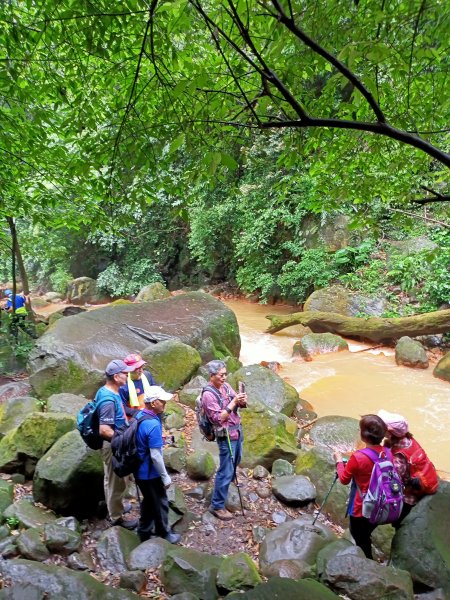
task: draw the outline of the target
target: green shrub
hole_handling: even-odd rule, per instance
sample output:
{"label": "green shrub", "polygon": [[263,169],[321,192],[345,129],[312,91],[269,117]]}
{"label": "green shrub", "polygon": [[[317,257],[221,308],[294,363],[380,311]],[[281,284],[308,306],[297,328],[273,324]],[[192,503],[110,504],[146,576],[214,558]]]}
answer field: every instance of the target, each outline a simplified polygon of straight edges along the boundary
{"label": "green shrub", "polygon": [[159,281],[162,282],[162,278],[156,271],[153,262],[147,258],[142,258],[135,261],[127,261],[124,265],[120,266],[116,263],[112,263],[103,271],[98,275],[97,282],[98,288],[112,297],[119,297],[137,294],[142,287],[151,283]]}

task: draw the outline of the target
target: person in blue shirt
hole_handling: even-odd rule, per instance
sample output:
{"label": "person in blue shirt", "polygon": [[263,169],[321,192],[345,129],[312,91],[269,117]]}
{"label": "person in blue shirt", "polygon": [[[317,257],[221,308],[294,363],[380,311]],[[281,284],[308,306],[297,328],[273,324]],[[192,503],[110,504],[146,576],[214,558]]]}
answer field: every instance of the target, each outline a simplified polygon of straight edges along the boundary
{"label": "person in blue shirt", "polygon": [[9,329],[11,334],[17,337],[18,333],[18,328],[20,328],[29,335],[34,338],[37,337],[34,332],[27,325],[26,320],[28,313],[26,306],[28,298],[23,293],[14,295],[12,290],[8,289],[3,293],[7,299],[6,301],[5,310],[10,316],[10,320]]}
{"label": "person in blue shirt", "polygon": [[125,520],[122,515],[127,511],[123,504],[122,498],[126,488],[126,481],[115,474],[112,465],[112,453],[110,443],[116,429],[128,426],[119,391],[120,386],[123,385],[131,368],[121,360],[116,359],[109,362],[105,370],[106,382],[97,392],[94,402],[102,402],[98,408],[100,436],[105,440],[101,452],[104,468],[104,490],[108,513],[108,521],[111,526],[119,525],[128,529],[134,529],[137,525],[137,520]]}
{"label": "person in blue shirt", "polygon": [[153,534],[163,538],[169,542],[175,544],[181,540],[181,536],[171,531],[168,522],[169,503],[166,490],[171,485],[171,479],[167,472],[164,462],[162,451],[164,443],[161,415],[164,411],[166,401],[172,398],[172,394],[167,393],[160,386],[150,386],[144,399],[145,407],[134,416],[138,420],[144,416],[148,417],[139,425],[136,436],[137,450],[141,463],[134,475],[137,484],[142,493],[143,498],[141,504],[141,515],[137,531],[141,542],[147,541]]}
{"label": "person in blue shirt", "polygon": [[125,357],[124,361],[128,366],[132,367],[132,371],[128,375],[126,384],[120,387],[119,392],[122,399],[127,417],[130,418],[134,417],[137,412],[145,407],[144,402],[144,398],[147,394],[150,387],[158,385],[149,371],[143,369],[146,363],[142,356],[136,353],[132,353]]}

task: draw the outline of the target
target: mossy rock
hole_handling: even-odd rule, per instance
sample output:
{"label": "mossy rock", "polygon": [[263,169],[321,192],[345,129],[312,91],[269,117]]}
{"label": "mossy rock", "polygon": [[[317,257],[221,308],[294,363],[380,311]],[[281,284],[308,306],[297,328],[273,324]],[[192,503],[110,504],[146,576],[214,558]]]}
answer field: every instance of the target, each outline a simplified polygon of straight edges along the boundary
{"label": "mossy rock", "polygon": [[184,422],[185,414],[183,408],[178,405],[175,401],[169,400],[166,404],[165,408],[164,419],[164,424],[167,429],[179,429],[184,426]]}
{"label": "mossy rock", "polygon": [[62,413],[32,413],[15,429],[7,433],[5,437],[0,441],[0,470],[7,473],[20,472],[30,475],[34,472],[35,464],[56,441],[66,433],[75,428],[75,418]]}
{"label": "mossy rock", "polygon": [[195,409],[195,402],[202,390],[208,383],[207,378],[201,375],[198,375],[192,379],[180,390],[179,395],[179,400],[183,405],[187,406],[192,409]]}
{"label": "mossy rock", "polygon": [[351,317],[363,314],[373,316],[381,316],[385,309],[387,301],[383,298],[372,298],[350,291],[342,286],[335,285],[320,289],[315,291],[309,296],[304,305],[304,311],[325,312],[337,313],[342,315]]}
{"label": "mossy rock", "polygon": [[447,352],[440,360],[435,367],[433,373],[434,376],[445,381],[450,382],[450,352]]}
{"label": "mossy rock", "polygon": [[293,357],[299,356],[306,361],[311,361],[314,356],[324,354],[348,350],[348,344],[344,339],[337,335],[330,333],[312,333],[304,336],[294,344],[293,351]]}
{"label": "mossy rock", "polygon": [[252,468],[259,464],[270,470],[273,463],[276,459],[282,458],[290,462],[296,458],[298,452],[296,436],[297,432],[297,424],[283,414],[275,412],[262,403],[252,402],[251,406],[240,411],[244,434],[244,448],[242,466]]}
{"label": "mossy rock", "polygon": [[225,557],[221,564],[217,576],[217,587],[221,590],[229,591],[240,590],[246,590],[251,589],[262,581],[255,564],[249,555],[242,552]]}
{"label": "mossy rock", "polygon": [[215,464],[214,459],[211,453],[200,450],[196,450],[187,457],[186,464],[187,473],[193,480],[208,480],[215,473]]}
{"label": "mossy rock", "polygon": [[10,483],[0,478],[0,522],[4,521],[3,520],[3,514],[6,509],[13,503],[14,497],[14,486]]}
{"label": "mossy rock", "polygon": [[155,345],[148,346],[142,353],[143,358],[147,362],[149,371],[164,389],[174,392],[187,382],[197,370],[202,361],[200,354],[196,349],[176,339],[172,339],[163,341]]}
{"label": "mossy rock", "polygon": [[256,403],[263,403],[275,412],[281,413],[287,416],[291,416],[299,400],[299,395],[295,388],[286,382],[274,372],[260,365],[248,365],[229,375],[229,384],[236,390],[238,389],[238,382],[241,381],[245,383],[249,407]]}
{"label": "mossy rock", "polygon": [[57,517],[53,512],[34,505],[30,500],[24,499],[19,499],[19,500],[10,505],[4,512],[4,517],[7,518],[9,517],[14,518],[19,522],[20,526],[27,528],[36,528],[56,521]]}
{"label": "mossy rock", "polygon": [[166,299],[171,295],[169,291],[161,282],[155,282],[150,284],[143,287],[139,292],[136,298],[135,302],[148,302],[158,300]]}
{"label": "mossy rock", "polygon": [[37,411],[37,399],[30,396],[21,396],[7,399],[4,403],[0,404],[0,438],[10,431],[16,428],[28,417],[30,413]]}
{"label": "mossy rock", "polygon": [[282,577],[272,577],[265,583],[258,584],[254,589],[243,593],[237,591],[226,596],[227,600],[327,600],[339,600],[340,596],[337,595],[324,585],[312,579],[303,579],[300,581],[296,581]]}
{"label": "mossy rock", "polygon": [[411,338],[408,336],[403,336],[398,341],[395,348],[395,356],[396,364],[414,368],[427,369],[429,364],[428,357],[424,348],[420,342]]}
{"label": "mossy rock", "polygon": [[46,405],[48,412],[64,413],[76,416],[80,410],[84,407],[87,402],[86,396],[64,393],[60,394],[54,394],[48,398]]}
{"label": "mossy rock", "polygon": [[98,504],[104,498],[103,483],[103,463],[99,452],[89,449],[86,445],[77,431],[70,431],[56,441],[37,463],[34,475],[33,492],[35,500],[63,515],[72,515],[83,518],[95,515],[97,510]]}

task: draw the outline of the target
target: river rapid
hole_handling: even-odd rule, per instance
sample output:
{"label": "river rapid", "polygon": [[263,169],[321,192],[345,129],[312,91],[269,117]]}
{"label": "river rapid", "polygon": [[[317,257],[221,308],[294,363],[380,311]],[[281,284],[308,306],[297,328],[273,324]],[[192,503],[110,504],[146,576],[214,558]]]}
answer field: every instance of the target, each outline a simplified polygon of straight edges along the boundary
{"label": "river rapid", "polygon": [[285,306],[264,306],[237,300],[223,301],[237,315],[242,343],[240,359],[244,364],[254,364],[263,361],[278,361],[283,366],[279,374],[297,389],[301,398],[310,402],[319,416],[342,415],[357,418],[364,414],[377,413],[380,408],[404,415],[408,421],[410,430],[424,448],[442,476],[450,480],[450,384],[433,377],[431,365],[427,370],[413,369],[396,365],[393,348],[386,347],[360,352],[371,345],[348,340],[350,351],[317,356],[311,363],[291,358],[293,345],[298,339],[295,326],[271,335],[262,332],[269,326],[266,314],[287,314],[294,312],[293,308]]}

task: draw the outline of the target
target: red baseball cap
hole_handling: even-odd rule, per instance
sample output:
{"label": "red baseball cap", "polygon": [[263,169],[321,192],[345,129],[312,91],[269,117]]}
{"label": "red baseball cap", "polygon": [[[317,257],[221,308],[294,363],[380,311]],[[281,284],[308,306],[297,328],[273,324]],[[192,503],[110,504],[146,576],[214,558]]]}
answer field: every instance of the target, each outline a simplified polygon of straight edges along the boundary
{"label": "red baseball cap", "polygon": [[142,356],[138,354],[129,354],[128,356],[124,358],[124,362],[129,366],[132,367],[133,371],[138,369],[146,364],[146,360],[143,360]]}

